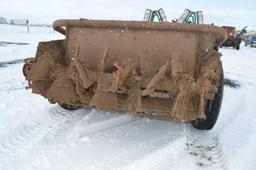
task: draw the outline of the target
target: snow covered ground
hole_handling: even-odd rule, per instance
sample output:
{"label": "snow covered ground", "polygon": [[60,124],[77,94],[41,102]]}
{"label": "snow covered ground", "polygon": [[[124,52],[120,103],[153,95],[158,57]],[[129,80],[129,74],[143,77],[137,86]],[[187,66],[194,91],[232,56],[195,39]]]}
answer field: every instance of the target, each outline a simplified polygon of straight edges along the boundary
{"label": "snow covered ground", "polygon": [[236,88],[225,85],[223,103],[219,119],[213,130],[209,131],[199,131],[192,128],[190,124],[171,121],[150,120],[119,113],[111,113],[87,109],[82,109],[72,112],[63,110],[59,106],[49,104],[47,100],[38,95],[32,94],[30,90],[25,90],[25,82],[22,73],[22,63],[21,59],[35,55],[37,41],[57,39],[64,37],[49,28],[30,27],[31,34],[26,34],[26,27],[0,25],[0,135],[0,170],[43,170],[47,169],[58,170],[67,170],[84,169],[88,170],[109,169],[152,169],[156,170],[171,169],[178,170],[211,169],[252,170],[256,168],[256,116],[255,102],[256,88],[256,48],[242,46],[239,51],[224,47],[220,50],[223,54],[222,59],[227,83],[232,82],[236,84]]}

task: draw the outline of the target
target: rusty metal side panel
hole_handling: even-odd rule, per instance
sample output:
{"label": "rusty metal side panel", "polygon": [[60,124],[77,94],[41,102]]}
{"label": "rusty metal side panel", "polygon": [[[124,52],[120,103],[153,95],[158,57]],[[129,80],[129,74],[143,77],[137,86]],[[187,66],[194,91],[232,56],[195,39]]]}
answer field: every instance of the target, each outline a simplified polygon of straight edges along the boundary
{"label": "rusty metal side panel", "polygon": [[198,42],[198,33],[196,32],[175,31],[151,30],[142,29],[138,30],[132,29],[110,28],[97,28],[75,27],[69,27],[67,36],[68,45],[67,56],[68,54],[69,61],[75,54],[79,44],[80,50],[78,58],[88,67],[93,70],[95,70],[106,48],[108,48],[108,54],[106,60],[106,67],[111,67],[116,62],[120,63],[126,60],[130,59],[136,63],[136,67],[140,70],[143,77],[155,75],[159,68],[172,58],[185,62],[180,62],[182,65],[184,73],[194,72],[196,60],[196,50]]}

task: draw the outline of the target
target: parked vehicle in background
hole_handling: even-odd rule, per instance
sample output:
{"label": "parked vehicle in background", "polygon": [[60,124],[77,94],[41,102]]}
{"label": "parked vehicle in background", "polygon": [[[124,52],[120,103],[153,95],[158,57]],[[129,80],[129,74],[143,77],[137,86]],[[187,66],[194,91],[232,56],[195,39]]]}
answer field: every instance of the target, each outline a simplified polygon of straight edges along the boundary
{"label": "parked vehicle in background", "polygon": [[223,42],[222,46],[231,47],[232,47],[238,50],[240,49],[241,37],[241,36],[240,32],[236,32],[236,31],[235,27],[229,26],[221,26],[227,31],[228,37],[224,43]]}
{"label": "parked vehicle in background", "polygon": [[247,43],[246,43],[252,35],[245,35],[243,40],[242,38],[243,42],[244,41],[246,47],[247,45]]}
{"label": "parked vehicle in background", "polygon": [[0,16],[0,24],[7,24],[7,19],[3,17]]}
{"label": "parked vehicle in background", "polygon": [[244,41],[245,42],[245,46],[247,46],[247,45],[252,47],[256,46],[256,35],[250,35],[246,36],[246,37]]}

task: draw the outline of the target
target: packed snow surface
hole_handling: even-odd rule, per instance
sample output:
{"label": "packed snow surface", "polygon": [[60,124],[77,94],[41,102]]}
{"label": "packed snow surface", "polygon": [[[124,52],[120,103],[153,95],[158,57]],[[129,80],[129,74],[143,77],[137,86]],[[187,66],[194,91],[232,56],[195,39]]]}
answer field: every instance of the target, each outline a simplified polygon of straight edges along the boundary
{"label": "packed snow surface", "polygon": [[146,169],[159,170],[168,169],[179,170],[210,169],[253,170],[256,166],[256,111],[255,107],[256,85],[256,48],[242,46],[239,51],[229,48],[223,48],[219,50],[223,55],[222,59],[224,68],[226,83],[223,102],[221,112],[217,123],[212,131],[201,131],[193,129],[189,123],[170,121],[151,120],[122,113],[111,113],[85,108],[75,111],[65,111],[57,105],[52,105],[40,95],[32,94],[30,90],[25,90],[26,83],[22,74],[22,59],[35,56],[37,42],[42,41],[65,38],[63,36],[55,32],[50,28],[30,27],[30,34],[26,33],[26,27],[16,26],[0,25],[0,111],[0,170],[69,170],[84,169],[88,170],[109,169]]}

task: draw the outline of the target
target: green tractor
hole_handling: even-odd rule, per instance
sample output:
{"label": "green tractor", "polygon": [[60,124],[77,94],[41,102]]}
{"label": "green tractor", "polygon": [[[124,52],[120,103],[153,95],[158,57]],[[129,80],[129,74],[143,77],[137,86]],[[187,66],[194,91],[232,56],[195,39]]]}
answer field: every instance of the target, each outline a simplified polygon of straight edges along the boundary
{"label": "green tractor", "polygon": [[[199,24],[203,24],[204,23],[203,18],[203,12],[201,11],[195,11],[195,12],[188,9],[185,9],[180,18],[176,20],[172,20],[172,22],[183,23]],[[162,22],[167,22],[167,18],[163,9],[164,8],[161,8],[157,10],[146,9],[146,10],[143,21],[153,22],[157,21]]]}

